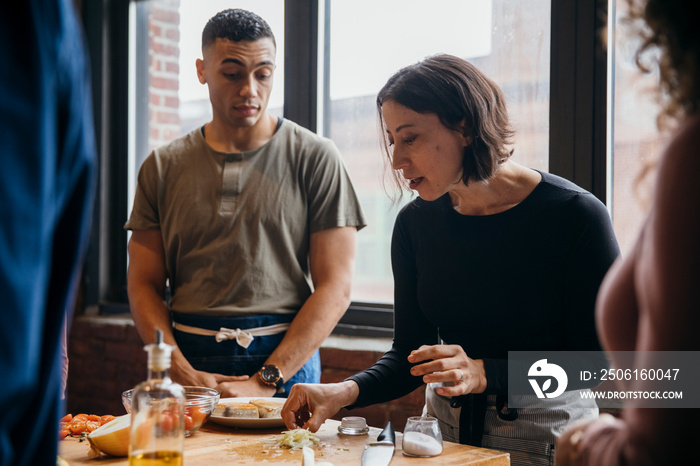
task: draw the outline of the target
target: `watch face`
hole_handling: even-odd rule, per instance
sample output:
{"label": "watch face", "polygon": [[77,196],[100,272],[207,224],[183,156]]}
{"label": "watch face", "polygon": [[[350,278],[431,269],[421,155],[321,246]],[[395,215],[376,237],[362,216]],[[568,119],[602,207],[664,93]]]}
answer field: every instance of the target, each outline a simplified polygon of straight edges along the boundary
{"label": "watch face", "polygon": [[279,380],[280,376],[280,372],[279,368],[273,365],[266,365],[261,368],[261,376],[263,381],[274,384]]}

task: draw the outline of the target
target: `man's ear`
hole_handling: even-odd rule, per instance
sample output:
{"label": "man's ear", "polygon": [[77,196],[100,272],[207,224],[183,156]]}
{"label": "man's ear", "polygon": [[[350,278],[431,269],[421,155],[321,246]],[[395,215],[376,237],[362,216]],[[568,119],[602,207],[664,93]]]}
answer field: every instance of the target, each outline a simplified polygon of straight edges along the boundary
{"label": "man's ear", "polygon": [[197,59],[195,65],[196,63],[196,67],[198,79],[201,84],[206,84],[206,75],[205,71],[204,60],[202,59]]}

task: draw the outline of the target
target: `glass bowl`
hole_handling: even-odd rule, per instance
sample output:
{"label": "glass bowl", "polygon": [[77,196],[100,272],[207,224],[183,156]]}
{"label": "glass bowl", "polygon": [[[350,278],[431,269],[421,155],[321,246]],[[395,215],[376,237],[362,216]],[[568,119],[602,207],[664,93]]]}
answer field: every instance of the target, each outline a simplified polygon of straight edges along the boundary
{"label": "glass bowl", "polygon": [[[209,418],[220,399],[220,392],[212,388],[193,386],[184,386],[186,399],[185,402],[185,435],[188,437],[196,432]],[[123,404],[128,414],[131,412],[131,408],[133,389],[123,391],[121,396]]]}

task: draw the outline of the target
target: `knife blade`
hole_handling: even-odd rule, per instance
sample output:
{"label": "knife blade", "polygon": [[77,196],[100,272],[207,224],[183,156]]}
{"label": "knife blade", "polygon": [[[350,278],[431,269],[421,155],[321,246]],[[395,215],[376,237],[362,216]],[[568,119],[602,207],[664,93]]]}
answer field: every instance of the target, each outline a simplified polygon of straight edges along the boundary
{"label": "knife blade", "polygon": [[367,445],[362,457],[362,466],[386,466],[390,463],[394,453],[395,447],[395,434],[390,420],[378,436],[376,442],[371,442]]}

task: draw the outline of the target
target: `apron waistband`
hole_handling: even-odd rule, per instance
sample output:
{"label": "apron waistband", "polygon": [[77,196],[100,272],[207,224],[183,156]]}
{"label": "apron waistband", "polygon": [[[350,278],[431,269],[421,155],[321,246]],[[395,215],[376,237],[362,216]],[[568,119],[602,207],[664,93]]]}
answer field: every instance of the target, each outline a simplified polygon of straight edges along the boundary
{"label": "apron waistband", "polygon": [[232,329],[221,327],[218,331],[199,328],[174,322],[173,327],[177,330],[187,333],[205,336],[214,336],[217,342],[235,339],[238,344],[244,348],[248,348],[256,336],[266,336],[273,335],[285,332],[289,327],[290,323],[281,323],[268,326],[246,329],[239,329],[241,328]]}

